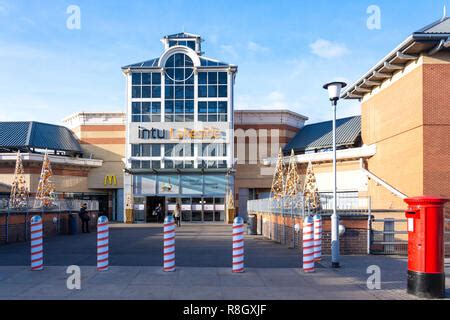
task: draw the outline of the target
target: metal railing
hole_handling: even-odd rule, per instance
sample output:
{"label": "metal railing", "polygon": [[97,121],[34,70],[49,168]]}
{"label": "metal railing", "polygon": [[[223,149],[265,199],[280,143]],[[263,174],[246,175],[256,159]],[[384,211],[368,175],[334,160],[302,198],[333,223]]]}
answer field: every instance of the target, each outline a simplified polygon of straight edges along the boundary
{"label": "metal railing", "polygon": [[[36,207],[35,199],[31,198],[27,200],[27,205],[22,208],[8,208],[9,202],[7,199],[0,199],[0,243],[4,243],[28,240],[30,235],[30,220],[33,215],[40,215],[49,214],[53,216],[52,219],[44,219],[43,224],[45,232],[56,234],[63,234],[67,233],[67,213],[70,212],[78,212],[82,204],[86,202],[88,211],[99,211],[99,204],[97,200],[76,200],[72,199],[54,200],[51,207]],[[63,219],[63,213],[66,217]]]}
{"label": "metal railing", "polygon": [[[321,214],[331,214],[333,210],[333,195],[325,194],[320,194],[320,208],[317,210],[310,210],[306,207],[303,195],[298,195],[294,197],[287,197],[283,199],[277,200],[270,198],[255,200],[249,200],[247,203],[247,209],[248,213],[261,213],[304,216],[310,212]],[[357,195],[349,195],[345,193],[338,194],[337,201],[337,209],[341,215],[370,214],[370,197],[361,197]]]}

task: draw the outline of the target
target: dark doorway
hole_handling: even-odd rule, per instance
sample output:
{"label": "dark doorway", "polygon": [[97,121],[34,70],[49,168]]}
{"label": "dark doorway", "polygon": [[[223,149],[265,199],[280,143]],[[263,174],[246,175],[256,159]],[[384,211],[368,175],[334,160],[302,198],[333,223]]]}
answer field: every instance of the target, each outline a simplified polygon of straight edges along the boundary
{"label": "dark doorway", "polygon": [[[146,206],[147,210],[146,211],[146,222],[149,223],[162,223],[164,219],[165,213],[165,198],[163,197],[147,197],[146,202],[147,200]],[[161,208],[162,208],[160,215],[155,215],[153,211],[157,208],[158,204],[161,204]]]}

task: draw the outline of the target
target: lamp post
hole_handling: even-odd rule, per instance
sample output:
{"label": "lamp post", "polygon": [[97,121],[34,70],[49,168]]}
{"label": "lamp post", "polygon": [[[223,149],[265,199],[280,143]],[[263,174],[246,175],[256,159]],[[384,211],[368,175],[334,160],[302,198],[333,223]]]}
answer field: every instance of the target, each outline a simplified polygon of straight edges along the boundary
{"label": "lamp post", "polygon": [[347,84],[343,82],[332,82],[324,85],[323,88],[327,90],[329,95],[333,110],[333,128],[332,132],[333,138],[333,213],[331,217],[331,242],[332,264],[332,268],[340,268],[339,245],[339,218],[337,214],[337,179],[336,156],[336,111],[337,103],[340,97],[340,93],[342,88],[346,87]]}

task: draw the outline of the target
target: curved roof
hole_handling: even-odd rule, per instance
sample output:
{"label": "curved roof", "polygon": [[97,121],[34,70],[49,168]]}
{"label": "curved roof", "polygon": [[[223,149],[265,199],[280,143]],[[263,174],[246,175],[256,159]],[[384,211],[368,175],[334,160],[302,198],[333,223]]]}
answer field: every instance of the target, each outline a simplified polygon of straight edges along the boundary
{"label": "curved roof", "polygon": [[27,122],[0,122],[0,148],[9,149],[24,149],[33,148],[66,151],[77,153],[82,153],[81,147],[74,135],[68,128],[61,126],[38,122],[31,121]]}
{"label": "curved roof", "polygon": [[[332,121],[327,121],[318,123],[307,125],[300,129],[298,132],[289,142],[284,148],[285,153],[290,152],[292,148],[296,153],[319,149],[325,149],[332,148],[332,144],[333,140],[332,135]],[[336,147],[350,146],[354,146],[359,140],[361,133],[361,116],[354,116],[336,120]]]}

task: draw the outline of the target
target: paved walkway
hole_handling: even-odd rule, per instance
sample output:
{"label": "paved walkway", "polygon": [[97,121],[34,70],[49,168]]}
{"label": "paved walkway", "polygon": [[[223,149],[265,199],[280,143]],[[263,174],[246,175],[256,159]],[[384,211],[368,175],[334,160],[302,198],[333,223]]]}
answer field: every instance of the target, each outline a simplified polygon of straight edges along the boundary
{"label": "paved walkway", "polygon": [[[242,274],[232,274],[230,261],[231,251],[230,226],[216,225],[186,225],[177,230],[177,271],[173,273],[163,273],[161,266],[161,226],[137,225],[131,226],[115,225],[111,227],[111,269],[104,272],[98,272],[95,267],[95,234],[71,236],[62,236],[46,239],[45,244],[46,254],[44,270],[31,272],[29,268],[29,246],[25,243],[0,246],[0,299],[187,299],[238,300],[245,299],[260,300],[341,299],[345,300],[378,299],[416,299],[405,292],[406,280],[406,259],[397,257],[375,256],[342,256],[342,269],[331,269],[328,256],[316,267],[316,273],[304,274],[300,268],[300,252],[255,236],[246,236],[246,272]],[[68,290],[66,284],[66,266],[73,264],[81,266],[81,290]],[[378,265],[381,269],[381,290],[369,290],[366,285],[367,275],[366,270],[369,265]],[[450,299],[450,277],[447,277],[447,295]],[[450,259],[446,265],[447,275],[450,275]]]}

